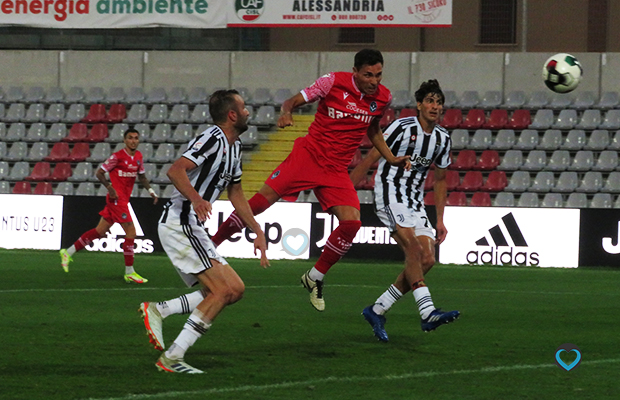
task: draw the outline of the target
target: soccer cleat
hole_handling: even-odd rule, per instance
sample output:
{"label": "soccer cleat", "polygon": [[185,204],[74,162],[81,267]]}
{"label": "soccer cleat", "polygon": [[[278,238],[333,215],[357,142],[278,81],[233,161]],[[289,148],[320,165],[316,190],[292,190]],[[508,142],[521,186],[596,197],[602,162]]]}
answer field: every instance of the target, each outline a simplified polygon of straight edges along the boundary
{"label": "soccer cleat", "polygon": [[124,279],[126,283],[135,283],[140,284],[147,283],[148,279],[142,277],[138,274],[136,272],[132,272],[134,273],[124,275]]}
{"label": "soccer cleat", "polygon": [[426,319],[421,320],[421,327],[424,332],[429,332],[434,330],[441,325],[449,323],[457,319],[460,315],[460,311],[452,311],[444,312],[440,309],[435,309]]}
{"label": "soccer cleat", "polygon": [[157,309],[155,303],[144,302],[141,303],[138,311],[141,313],[143,318],[145,327],[151,344],[153,344],[155,349],[158,350],[163,351],[165,347],[163,338],[162,327],[162,322],[163,318]]}
{"label": "soccer cleat", "polygon": [[183,361],[183,359],[173,359],[166,357],[165,353],[163,353],[155,364],[158,370],[167,372],[176,373],[200,374],[204,373],[203,371],[193,367]]}
{"label": "soccer cleat", "polygon": [[69,273],[69,266],[68,268],[69,263],[73,261],[71,257],[68,253],[66,249],[61,249],[59,252],[61,259],[61,264],[65,272]]}
{"label": "soccer cleat", "polygon": [[387,342],[389,341],[387,333],[384,327],[386,320],[385,316],[376,314],[373,310],[373,305],[370,305],[363,310],[362,314],[366,320],[371,326],[375,335],[379,341],[383,342]]}
{"label": "soccer cleat", "polygon": [[310,294],[310,301],[312,305],[316,310],[320,311],[324,311],[325,307],[325,303],[323,297],[323,281],[316,281],[312,280],[309,276],[309,270],[301,278],[301,282],[304,288],[306,288]]}

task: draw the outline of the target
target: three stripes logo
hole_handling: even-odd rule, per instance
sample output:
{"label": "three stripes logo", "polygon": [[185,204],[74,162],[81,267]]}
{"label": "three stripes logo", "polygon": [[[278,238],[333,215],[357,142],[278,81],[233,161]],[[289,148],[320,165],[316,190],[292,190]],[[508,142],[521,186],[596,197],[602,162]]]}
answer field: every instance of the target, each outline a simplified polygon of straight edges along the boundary
{"label": "three stripes logo", "polygon": [[540,264],[538,253],[530,251],[528,244],[512,212],[510,212],[501,218],[502,224],[504,229],[498,224],[489,229],[489,234],[482,237],[475,242],[478,248],[467,253],[467,262],[471,264],[485,264],[531,266],[536,266]]}

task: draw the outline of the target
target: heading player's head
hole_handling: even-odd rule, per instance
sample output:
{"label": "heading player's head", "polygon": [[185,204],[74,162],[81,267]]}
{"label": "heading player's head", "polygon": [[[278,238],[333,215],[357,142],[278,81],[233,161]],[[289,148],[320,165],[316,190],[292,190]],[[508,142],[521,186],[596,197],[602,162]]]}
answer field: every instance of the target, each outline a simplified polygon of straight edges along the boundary
{"label": "heading player's head", "polygon": [[383,59],[381,52],[373,49],[363,49],[356,54],[354,60],[353,74],[356,85],[362,93],[369,95],[375,94],[382,79]]}
{"label": "heading player's head", "polygon": [[443,110],[444,99],[445,99],[443,92],[436,79],[431,79],[421,84],[419,88],[415,93],[415,97],[417,104],[417,108],[419,112],[419,118],[431,124],[436,124]]}
{"label": "heading player's head", "polygon": [[209,102],[209,110],[215,124],[221,126],[230,123],[236,129],[239,134],[248,129],[247,121],[249,117],[249,113],[245,106],[244,101],[237,90],[232,89],[230,90],[218,90],[211,95]]}
{"label": "heading player's head", "polygon": [[139,144],[139,133],[140,132],[135,129],[128,129],[124,134],[124,141],[126,148],[133,152],[136,150]]}

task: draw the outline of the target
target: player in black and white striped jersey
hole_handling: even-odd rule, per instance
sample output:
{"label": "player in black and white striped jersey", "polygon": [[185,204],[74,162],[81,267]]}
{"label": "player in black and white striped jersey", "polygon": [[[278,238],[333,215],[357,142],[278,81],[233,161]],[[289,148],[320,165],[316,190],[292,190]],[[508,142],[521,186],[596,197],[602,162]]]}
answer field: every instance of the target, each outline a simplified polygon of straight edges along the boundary
{"label": "player in black and white striped jersey", "polygon": [[257,236],[254,242],[255,251],[261,251],[261,266],[267,267],[265,235],[255,219],[241,187],[241,145],[238,139],[240,134],[247,130],[248,113],[243,100],[235,90],[220,90],[212,94],[208,105],[215,124],[190,142],[186,151],[169,169],[168,175],[175,188],[170,200],[165,206],[157,228],[163,248],[188,288],[201,283],[202,289],[175,299],[158,303],[142,303],[140,307],[149,337],[156,349],[163,350],[162,320],[172,314],[191,313],[183,329],[170,348],[162,354],[156,364],[159,370],[182,373],[203,373],[184,362],[185,351],[210,328],[214,319],[223,309],[241,298],[245,288],[241,279],[223,257],[219,255],[203,226],[203,222],[210,216],[213,203],[226,188],[228,196],[238,215]]}
{"label": "player in black and white striped jersey", "polygon": [[[363,315],[373,328],[375,335],[380,341],[389,341],[384,326],[385,314],[395,302],[412,289],[420,313],[422,330],[431,331],[443,324],[453,321],[461,314],[457,311],[444,312],[435,308],[429,290],[424,281],[424,276],[435,263],[435,245],[439,245],[446,238],[447,230],[442,219],[447,196],[445,176],[450,162],[451,141],[447,130],[437,124],[443,109],[444,95],[436,79],[423,83],[415,94],[419,116],[395,120],[384,132],[385,141],[395,156],[409,156],[411,160],[411,171],[391,166],[382,159],[379,164],[375,178],[375,201],[378,218],[390,229],[392,236],[405,253],[405,267],[394,283],[370,306],[363,310]],[[424,205],[424,183],[433,162],[435,166],[434,194],[437,219],[436,235],[427,217]],[[372,149],[365,158],[350,174],[354,184],[363,178],[372,164],[380,159],[380,154]]]}

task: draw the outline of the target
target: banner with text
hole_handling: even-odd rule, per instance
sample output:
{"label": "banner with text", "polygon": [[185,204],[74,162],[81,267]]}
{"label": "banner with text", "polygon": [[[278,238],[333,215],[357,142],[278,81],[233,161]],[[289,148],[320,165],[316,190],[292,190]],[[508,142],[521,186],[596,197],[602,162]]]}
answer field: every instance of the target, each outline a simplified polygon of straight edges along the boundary
{"label": "banner with text", "polygon": [[395,27],[447,27],[452,25],[452,0],[268,0],[230,0],[229,7],[228,27],[235,27]]}
{"label": "banner with text", "polygon": [[208,29],[226,28],[228,0],[1,0],[0,5],[0,25],[27,25],[32,27],[74,29],[140,28],[151,27],[174,27]]}
{"label": "banner with text", "polygon": [[0,247],[11,249],[39,249],[56,250],[60,248],[62,228],[63,208],[63,196],[42,196],[7,194],[0,194]]}

